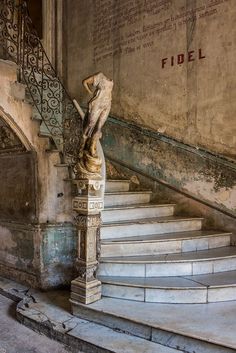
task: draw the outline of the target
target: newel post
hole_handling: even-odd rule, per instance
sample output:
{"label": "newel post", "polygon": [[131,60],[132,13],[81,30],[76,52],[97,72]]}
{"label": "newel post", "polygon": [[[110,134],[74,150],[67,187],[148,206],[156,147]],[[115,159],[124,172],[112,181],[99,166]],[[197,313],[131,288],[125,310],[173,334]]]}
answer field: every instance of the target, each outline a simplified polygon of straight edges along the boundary
{"label": "newel post", "polygon": [[77,229],[78,239],[78,253],[76,263],[76,269],[78,276],[71,284],[71,300],[74,301],[85,304],[89,304],[100,299],[101,297],[101,282],[96,277],[96,273],[98,265],[100,236],[101,214],[104,205],[103,198],[104,181],[101,179],[81,179],[79,180],[73,180],[77,190],[77,196],[74,197],[73,202],[73,209],[75,213],[75,224]]}
{"label": "newel post", "polygon": [[96,278],[96,274],[99,262],[100,249],[100,240],[101,212],[104,207],[105,169],[105,162],[103,152],[99,141],[102,135],[101,130],[110,112],[113,85],[113,81],[108,78],[101,72],[84,79],[83,84],[86,90],[92,97],[88,105],[86,116],[76,101],[74,103],[79,113],[83,120],[83,135],[81,141],[81,146],[76,159],[76,164],[74,169],[75,175],[73,182],[76,189],[75,197],[73,199],[73,207],[75,223],[78,237],[78,244],[76,264],[77,278],[71,282],[71,294],[72,312],[76,311],[76,304],[82,303],[89,304],[98,300],[101,298],[101,282]]}

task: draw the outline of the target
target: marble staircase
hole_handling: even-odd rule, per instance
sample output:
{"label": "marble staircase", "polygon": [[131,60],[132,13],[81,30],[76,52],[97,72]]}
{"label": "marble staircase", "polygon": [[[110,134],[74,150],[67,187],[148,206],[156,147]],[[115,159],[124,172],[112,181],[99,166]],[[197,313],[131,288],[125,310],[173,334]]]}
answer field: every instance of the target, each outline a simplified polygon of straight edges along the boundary
{"label": "marble staircase", "polygon": [[173,304],[202,303],[236,300],[236,247],[231,246],[231,233],[218,230],[203,230],[203,218],[175,216],[175,204],[153,204],[151,201],[152,191],[130,191],[130,184],[128,180],[109,180],[106,185],[105,202],[105,209],[102,214],[103,225],[101,231],[101,256],[98,275],[102,283],[102,295],[106,297],[144,302]]}

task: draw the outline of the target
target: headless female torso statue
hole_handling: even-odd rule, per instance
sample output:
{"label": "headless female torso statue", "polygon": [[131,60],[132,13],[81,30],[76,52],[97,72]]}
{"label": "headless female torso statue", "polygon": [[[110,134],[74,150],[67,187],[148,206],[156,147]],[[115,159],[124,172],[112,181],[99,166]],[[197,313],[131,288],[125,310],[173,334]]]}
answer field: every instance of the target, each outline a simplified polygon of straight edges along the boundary
{"label": "headless female torso statue", "polygon": [[[86,118],[84,123],[83,130],[83,144],[81,154],[82,160],[80,159],[79,163],[80,171],[82,171],[81,168],[86,170],[90,173],[98,172],[99,167],[98,166],[100,162],[97,155],[97,143],[101,136],[102,135],[101,130],[109,114],[111,107],[112,93],[113,85],[113,81],[107,78],[103,73],[100,72],[87,78],[83,81],[83,85],[90,95],[94,95],[91,99],[88,104],[88,110]],[[89,86],[93,86],[95,88],[94,93]]]}

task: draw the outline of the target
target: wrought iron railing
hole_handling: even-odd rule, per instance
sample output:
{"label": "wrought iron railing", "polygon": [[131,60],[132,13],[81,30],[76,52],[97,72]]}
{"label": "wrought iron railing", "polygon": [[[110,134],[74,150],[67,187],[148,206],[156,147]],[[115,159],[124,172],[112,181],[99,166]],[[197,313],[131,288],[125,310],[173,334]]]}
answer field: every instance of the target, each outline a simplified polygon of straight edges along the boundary
{"label": "wrought iron railing", "polygon": [[72,164],[76,162],[81,143],[82,131],[82,120],[78,112],[66,90],[57,75],[52,65],[49,60],[31,20],[28,12],[27,1],[23,0],[0,0],[0,47],[3,52],[4,58],[12,60],[18,65],[20,74],[19,79],[27,86],[29,95],[46,129],[46,134],[54,141],[56,148],[60,151],[64,161],[70,161]]}

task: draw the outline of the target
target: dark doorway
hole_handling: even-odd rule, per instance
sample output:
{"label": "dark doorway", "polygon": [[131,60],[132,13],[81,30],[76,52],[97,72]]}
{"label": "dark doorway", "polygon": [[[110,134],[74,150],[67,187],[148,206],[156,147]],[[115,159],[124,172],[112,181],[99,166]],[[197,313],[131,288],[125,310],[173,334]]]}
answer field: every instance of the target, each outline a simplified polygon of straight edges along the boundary
{"label": "dark doorway", "polygon": [[28,4],[29,14],[34,25],[35,29],[36,29],[40,39],[42,39],[43,35],[43,15],[42,0],[28,0]]}

